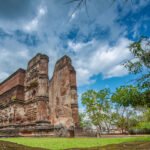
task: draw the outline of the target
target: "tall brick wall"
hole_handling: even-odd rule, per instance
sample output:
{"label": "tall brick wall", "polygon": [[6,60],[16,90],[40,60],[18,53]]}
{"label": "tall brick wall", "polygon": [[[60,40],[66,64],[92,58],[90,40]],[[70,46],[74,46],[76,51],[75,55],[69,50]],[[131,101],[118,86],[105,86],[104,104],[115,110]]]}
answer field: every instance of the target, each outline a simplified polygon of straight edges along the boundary
{"label": "tall brick wall", "polygon": [[67,56],[65,56],[58,60],[56,64],[52,79],[49,82],[48,71],[48,64],[49,60],[48,56],[42,54],[38,54],[30,60],[27,67],[27,70],[19,69],[4,81],[0,85],[0,131],[4,128],[11,130],[14,134],[15,126],[13,130],[11,125],[17,126],[17,130],[20,130],[20,134],[30,133],[31,134],[35,134],[35,131],[44,133],[46,129],[46,132],[52,131],[51,125],[53,126],[62,125],[70,130],[71,127],[78,126],[79,121],[78,110],[77,94],[76,77],[76,73],[74,68],[72,65],[71,59]]}
{"label": "tall brick wall", "polygon": [[21,113],[25,110],[21,104],[18,104],[24,100],[24,86],[25,70],[21,69],[19,69],[9,77],[4,81],[0,84],[0,126],[6,126],[10,124],[12,124],[21,123],[21,122],[23,119],[24,114]]}
{"label": "tall brick wall", "polygon": [[[30,118],[30,116],[34,116],[34,120],[32,121],[48,121],[48,115],[49,117],[48,110],[49,109],[48,104],[49,99],[48,96],[48,64],[49,60],[48,56],[41,54],[37,54],[36,56],[29,61],[27,68],[25,80],[25,102],[30,102],[34,104],[32,105],[30,105],[30,114],[27,113],[28,118]],[[35,107],[37,109],[32,109]]]}
{"label": "tall brick wall", "polygon": [[[51,113],[50,118],[52,123],[56,125],[61,124],[62,124],[68,128],[78,123],[78,112],[77,95],[76,80],[76,76],[75,71],[72,65],[71,60],[68,56],[64,56],[59,60],[57,61],[52,79],[50,80],[49,91],[49,102]],[[71,106],[75,105],[74,106],[74,107]],[[75,116],[76,114],[76,118]]]}
{"label": "tall brick wall", "polygon": [[0,95],[6,92],[7,91],[8,91],[14,87],[18,86],[16,85],[20,85],[24,86],[25,71],[26,70],[20,69],[19,68],[16,72],[11,75],[11,76],[1,83],[0,84]]}
{"label": "tall brick wall", "polygon": [[6,106],[14,100],[24,100],[24,82],[25,74],[25,70],[21,69],[18,70],[3,82],[0,85],[0,106],[6,107],[5,106],[6,104]]}

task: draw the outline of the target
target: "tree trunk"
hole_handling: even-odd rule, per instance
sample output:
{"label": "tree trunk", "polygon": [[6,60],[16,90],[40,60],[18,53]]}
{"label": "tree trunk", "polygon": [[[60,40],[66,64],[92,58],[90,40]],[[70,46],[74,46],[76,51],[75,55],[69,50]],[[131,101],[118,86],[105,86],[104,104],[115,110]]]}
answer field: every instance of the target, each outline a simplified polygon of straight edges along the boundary
{"label": "tree trunk", "polygon": [[97,130],[97,138],[101,137],[101,127],[102,126],[98,125]]}
{"label": "tree trunk", "polygon": [[122,135],[124,130],[122,127],[121,129]]}

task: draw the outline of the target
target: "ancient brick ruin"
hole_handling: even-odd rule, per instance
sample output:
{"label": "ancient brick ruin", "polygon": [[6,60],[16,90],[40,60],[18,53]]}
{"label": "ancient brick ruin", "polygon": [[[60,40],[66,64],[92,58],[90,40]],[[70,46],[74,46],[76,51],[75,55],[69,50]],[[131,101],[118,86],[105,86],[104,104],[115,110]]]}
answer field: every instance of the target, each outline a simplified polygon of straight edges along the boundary
{"label": "ancient brick ruin", "polygon": [[27,70],[21,69],[18,70],[1,83],[0,84],[0,136],[34,136],[49,135],[68,136],[74,134],[74,130],[78,125],[79,120],[78,115],[77,89],[76,80],[76,73],[74,68],[72,65],[71,60],[67,55],[58,60],[56,63],[53,75],[49,81],[48,72],[48,65],[49,59],[47,55],[42,54],[38,54],[28,62]]}

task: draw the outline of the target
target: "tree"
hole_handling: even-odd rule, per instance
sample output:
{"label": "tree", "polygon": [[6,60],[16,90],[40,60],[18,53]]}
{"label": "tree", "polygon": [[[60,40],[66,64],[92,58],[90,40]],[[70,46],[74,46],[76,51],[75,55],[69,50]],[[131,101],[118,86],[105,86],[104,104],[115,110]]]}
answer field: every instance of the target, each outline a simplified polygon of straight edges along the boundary
{"label": "tree", "polygon": [[86,118],[86,113],[82,113],[84,112],[80,113],[79,112],[79,117],[80,127],[85,128],[91,128],[92,124],[90,120],[88,119],[90,118]]}
{"label": "tree", "polygon": [[121,106],[126,107],[135,107],[143,105],[144,102],[140,100],[142,99],[141,96],[139,89],[137,87],[130,85],[126,86],[120,86],[120,87],[116,89],[115,93],[113,93],[112,98],[111,96],[112,102],[113,102],[120,106],[121,108]]}
{"label": "tree", "polygon": [[116,89],[115,93],[112,94],[111,99],[114,104],[115,104],[116,114],[115,113],[117,119],[116,120],[115,125],[122,130],[122,133],[128,131],[129,131],[130,127],[133,126],[133,122],[132,121],[136,118],[133,118],[134,114],[134,108],[138,107],[139,106],[143,105],[143,104],[140,97],[140,93],[137,87],[134,87],[130,85],[131,86],[122,86]]}
{"label": "tree", "polygon": [[137,85],[142,91],[141,97],[144,99],[145,103],[149,108],[150,106],[150,39],[148,38],[141,38],[139,41],[135,42],[134,42],[129,46],[130,50],[133,55],[133,59],[129,60],[125,63],[125,67],[129,70],[129,72],[134,74],[138,76],[136,80],[137,84]]}
{"label": "tree", "polygon": [[122,109],[122,106],[118,112],[118,108],[114,114],[113,113],[114,117],[114,123],[113,125],[117,127],[118,131],[120,128],[123,135],[123,133],[127,133],[128,132],[129,134],[130,129],[133,129],[131,128],[136,127],[139,122],[139,117],[137,115],[136,111],[132,110],[134,109],[125,108],[127,109]]}
{"label": "tree", "polygon": [[110,90],[108,89],[105,89],[97,91],[92,90],[88,90],[88,91],[82,94],[82,102],[83,106],[87,107],[86,108],[86,112],[91,120],[92,123],[97,127],[97,131],[98,135],[101,135],[102,129],[102,125],[104,121],[107,118],[109,109],[110,109],[109,100]]}
{"label": "tree", "polygon": [[150,122],[150,108],[146,109],[146,112],[145,110],[142,116],[143,121],[148,122]]}
{"label": "tree", "polygon": [[107,133],[110,134],[110,130],[115,126],[118,125],[116,123],[118,120],[118,115],[116,115],[115,111],[114,113],[112,108],[111,108],[108,113],[106,117],[103,122],[104,122],[104,124],[107,130]]}

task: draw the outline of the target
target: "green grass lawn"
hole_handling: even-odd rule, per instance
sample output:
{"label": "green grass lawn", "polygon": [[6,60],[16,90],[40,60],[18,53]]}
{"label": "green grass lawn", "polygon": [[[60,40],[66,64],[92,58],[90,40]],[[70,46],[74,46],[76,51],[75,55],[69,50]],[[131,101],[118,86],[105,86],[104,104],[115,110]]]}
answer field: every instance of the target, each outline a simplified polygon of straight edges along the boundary
{"label": "green grass lawn", "polygon": [[13,142],[16,143],[28,146],[34,147],[38,147],[50,149],[61,149],[74,148],[78,148],[93,147],[106,145],[111,144],[116,144],[124,142],[144,141],[150,141],[150,136],[146,136],[142,137],[128,137],[122,138],[124,137],[118,138],[1,138],[0,140]]}

